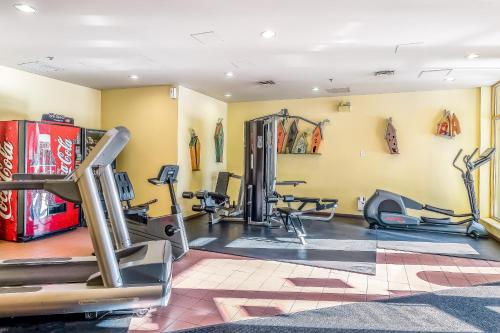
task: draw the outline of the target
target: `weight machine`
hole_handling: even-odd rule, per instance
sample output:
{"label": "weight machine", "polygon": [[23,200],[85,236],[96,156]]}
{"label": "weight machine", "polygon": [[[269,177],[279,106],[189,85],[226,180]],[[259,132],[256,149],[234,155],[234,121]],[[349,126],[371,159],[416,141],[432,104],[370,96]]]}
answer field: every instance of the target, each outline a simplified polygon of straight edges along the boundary
{"label": "weight machine", "polygon": [[[305,197],[297,198],[289,195],[283,196],[277,192],[276,187],[280,185],[291,185],[296,186],[306,181],[288,181],[280,182],[276,181],[277,169],[277,157],[278,121],[285,119],[297,119],[308,123],[314,126],[320,126],[320,123],[316,123],[302,117],[289,115],[287,110],[283,109],[278,113],[250,120],[245,122],[244,137],[245,146],[244,151],[244,209],[243,213],[244,221],[250,225],[258,225],[270,227],[277,227],[283,224],[286,229],[295,232],[301,243],[305,244],[306,232],[302,224],[302,219],[316,219],[310,214],[328,211],[329,220],[333,217],[338,201],[334,199],[306,198]],[[280,200],[287,203],[288,207],[275,209]],[[299,208],[292,208],[290,203],[299,203]],[[314,208],[305,209],[307,204],[314,204]]]}

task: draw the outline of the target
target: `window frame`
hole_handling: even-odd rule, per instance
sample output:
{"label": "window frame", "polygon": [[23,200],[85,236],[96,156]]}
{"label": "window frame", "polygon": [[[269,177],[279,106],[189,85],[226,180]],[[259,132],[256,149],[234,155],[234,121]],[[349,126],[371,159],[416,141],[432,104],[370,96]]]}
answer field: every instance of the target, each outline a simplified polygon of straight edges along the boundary
{"label": "window frame", "polygon": [[497,174],[499,169],[497,163],[500,163],[500,159],[498,157],[500,147],[496,147],[497,145],[497,126],[500,126],[500,110],[499,106],[500,102],[500,81],[492,85],[492,143],[495,148],[497,148],[497,151],[494,156],[493,161],[493,167],[491,173],[491,177],[492,183],[490,195],[491,199],[491,218],[500,221],[500,212],[497,212],[497,206],[496,202],[499,197],[498,192],[500,188],[497,183],[497,180],[500,175]]}

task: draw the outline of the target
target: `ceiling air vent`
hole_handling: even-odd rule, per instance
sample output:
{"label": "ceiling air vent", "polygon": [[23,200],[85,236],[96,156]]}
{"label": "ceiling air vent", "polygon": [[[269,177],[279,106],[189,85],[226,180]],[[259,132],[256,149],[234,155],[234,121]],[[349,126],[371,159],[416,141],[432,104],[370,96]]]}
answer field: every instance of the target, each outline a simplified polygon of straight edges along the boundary
{"label": "ceiling air vent", "polygon": [[378,71],[374,72],[374,76],[377,77],[383,77],[392,76],[396,73],[395,72],[394,70],[380,70],[382,71]]}
{"label": "ceiling air vent", "polygon": [[215,33],[215,31],[203,31],[205,32],[201,32],[190,34],[191,38],[192,38],[199,43],[205,45],[212,45],[219,44],[223,42],[222,38],[220,38],[218,34]]}
{"label": "ceiling air vent", "polygon": [[344,87],[338,88],[334,87],[333,82],[334,79],[332,78],[329,79],[331,86],[331,88],[329,88],[325,89],[326,92],[330,94],[346,94],[350,93],[350,88],[348,87]]}
{"label": "ceiling air vent", "polygon": [[267,80],[263,81],[258,81],[257,84],[262,86],[266,86],[275,85],[276,83],[272,80]]}
{"label": "ceiling air vent", "polygon": [[41,73],[45,73],[62,71],[64,69],[63,68],[47,63],[49,62],[39,61],[32,61],[28,62],[18,63],[17,66],[25,70],[30,72]]}
{"label": "ceiling air vent", "polygon": [[325,91],[331,94],[346,94],[350,93],[350,88],[346,87],[342,88],[331,88],[325,89]]}
{"label": "ceiling air vent", "polygon": [[454,69],[446,68],[443,68],[439,69],[427,69],[423,70],[419,73],[418,78],[444,78],[450,74],[453,70]]}

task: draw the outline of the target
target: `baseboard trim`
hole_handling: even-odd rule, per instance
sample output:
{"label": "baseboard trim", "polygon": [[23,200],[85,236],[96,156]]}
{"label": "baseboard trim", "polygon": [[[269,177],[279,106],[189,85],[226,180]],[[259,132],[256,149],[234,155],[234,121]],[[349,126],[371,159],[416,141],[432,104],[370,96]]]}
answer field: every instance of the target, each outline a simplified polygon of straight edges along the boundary
{"label": "baseboard trim", "polygon": [[364,217],[362,215],[352,214],[338,213],[334,215],[337,215],[335,216],[342,217],[351,218],[364,220]]}
{"label": "baseboard trim", "polygon": [[[365,218],[361,215],[354,214],[336,213],[335,216],[340,217],[350,218],[363,220]],[[187,221],[206,215],[206,213],[202,212],[198,212],[200,213],[196,213],[186,216],[183,217],[185,221]],[[315,212],[309,215],[327,216],[331,214],[325,212]]]}

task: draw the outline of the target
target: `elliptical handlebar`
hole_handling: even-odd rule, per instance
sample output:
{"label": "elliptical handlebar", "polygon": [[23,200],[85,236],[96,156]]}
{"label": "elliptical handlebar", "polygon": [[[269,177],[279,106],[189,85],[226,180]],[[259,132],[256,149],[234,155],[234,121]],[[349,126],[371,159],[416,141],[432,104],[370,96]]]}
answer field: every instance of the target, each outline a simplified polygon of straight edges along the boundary
{"label": "elliptical handlebar", "polygon": [[[491,160],[492,157],[495,151],[495,148],[489,148],[484,151],[475,161],[472,161],[475,155],[477,155],[479,148],[475,148],[470,155],[465,155],[462,160],[466,168],[469,172],[474,170],[479,167]],[[460,149],[453,161],[452,165],[464,175],[465,174],[465,170],[457,166],[456,163],[463,151],[463,149]]]}
{"label": "elliptical handlebar", "polygon": [[463,160],[465,165],[468,166],[470,162],[470,161],[474,156],[475,155],[476,155],[479,149],[477,148],[476,147],[470,155],[465,155]]}
{"label": "elliptical handlebar", "polygon": [[462,154],[463,150],[464,149],[460,149],[457,154],[452,164],[454,168],[455,168],[461,172],[461,174],[464,174],[464,170],[457,166],[456,163],[461,154]]}

